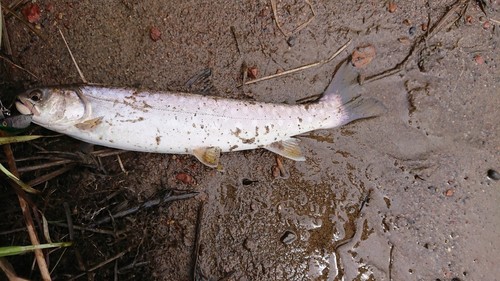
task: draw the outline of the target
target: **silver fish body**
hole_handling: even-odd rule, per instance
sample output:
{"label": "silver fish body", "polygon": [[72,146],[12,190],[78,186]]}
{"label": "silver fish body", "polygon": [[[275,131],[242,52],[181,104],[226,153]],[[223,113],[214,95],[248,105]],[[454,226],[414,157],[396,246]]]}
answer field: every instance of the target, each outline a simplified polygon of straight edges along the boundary
{"label": "silver fish body", "polygon": [[205,164],[213,167],[217,166],[220,152],[224,152],[264,148],[289,158],[299,161],[305,160],[294,136],[314,130],[337,127],[356,119],[369,117],[379,114],[383,106],[375,100],[355,96],[352,80],[354,69],[348,64],[343,64],[322,98],[316,103],[301,105],[275,104],[182,93],[141,91],[127,88],[112,88],[89,86],[33,89],[18,96],[17,109],[24,114],[33,114],[33,122],[48,129],[71,136],[82,141],[104,146],[134,151],[182,154],[192,154]]}

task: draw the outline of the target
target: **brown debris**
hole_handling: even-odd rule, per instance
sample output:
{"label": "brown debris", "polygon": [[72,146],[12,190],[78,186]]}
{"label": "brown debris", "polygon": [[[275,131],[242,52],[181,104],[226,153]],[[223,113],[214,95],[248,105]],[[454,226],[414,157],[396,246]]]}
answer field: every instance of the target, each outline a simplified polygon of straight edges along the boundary
{"label": "brown debris", "polygon": [[188,184],[190,185],[195,184],[195,179],[190,175],[186,173],[178,173],[176,176],[176,180],[183,183]]}
{"label": "brown debris", "polygon": [[474,61],[477,63],[475,64],[481,65],[485,63],[483,56],[480,54],[478,54],[474,56]]}
{"label": "brown debris", "polygon": [[465,23],[469,25],[471,25],[473,22],[473,17],[469,15],[465,17]]}
{"label": "brown debris", "polygon": [[398,41],[403,44],[407,45],[410,44],[410,39],[407,37],[400,37],[402,38],[398,38]]}
{"label": "brown debris", "polygon": [[153,26],[153,27],[150,28],[150,38],[155,42],[161,39],[161,30],[160,32],[159,28]]}
{"label": "brown debris", "polygon": [[253,66],[254,67],[248,67],[247,70],[247,77],[251,79],[256,79],[258,76],[259,75],[259,71],[257,67]]}
{"label": "brown debris", "polygon": [[351,60],[353,65],[358,68],[363,68],[367,65],[372,61],[376,54],[376,52],[375,48],[371,45],[370,45],[359,47],[353,52]]}
{"label": "brown debris", "polygon": [[41,11],[39,5],[35,3],[31,3],[27,5],[22,9],[22,14],[25,16],[26,20],[30,23],[36,23],[40,20],[41,16]]}
{"label": "brown debris", "polygon": [[483,28],[483,29],[487,30],[491,27],[491,23],[489,21],[485,21],[482,26]]}
{"label": "brown debris", "polygon": [[397,9],[397,5],[392,1],[391,0],[388,4],[388,10],[390,13],[394,13]]}
{"label": "brown debris", "polygon": [[455,191],[453,189],[449,189],[445,191],[445,196],[449,197],[453,196]]}

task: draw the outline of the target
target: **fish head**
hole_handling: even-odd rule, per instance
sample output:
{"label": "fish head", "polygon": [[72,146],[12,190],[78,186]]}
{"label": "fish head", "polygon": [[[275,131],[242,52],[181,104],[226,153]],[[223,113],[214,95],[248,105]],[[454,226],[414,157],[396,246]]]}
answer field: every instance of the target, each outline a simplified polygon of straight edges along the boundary
{"label": "fish head", "polygon": [[81,118],[85,115],[86,109],[85,102],[78,93],[78,89],[62,88],[36,88],[27,91],[17,96],[16,107],[21,114],[29,115],[29,114],[33,115],[33,122],[49,129],[64,126],[70,126],[81,122]]}

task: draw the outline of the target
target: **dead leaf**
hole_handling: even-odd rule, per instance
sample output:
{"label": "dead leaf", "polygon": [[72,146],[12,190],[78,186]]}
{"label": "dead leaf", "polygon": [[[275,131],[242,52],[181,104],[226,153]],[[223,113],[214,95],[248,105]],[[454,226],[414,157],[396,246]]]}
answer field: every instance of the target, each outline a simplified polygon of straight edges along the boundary
{"label": "dead leaf", "polygon": [[367,45],[367,46],[358,47],[353,53],[352,55],[352,59],[351,60],[353,65],[358,68],[363,68],[367,65],[372,61],[376,54],[376,52],[375,48],[371,45]]}

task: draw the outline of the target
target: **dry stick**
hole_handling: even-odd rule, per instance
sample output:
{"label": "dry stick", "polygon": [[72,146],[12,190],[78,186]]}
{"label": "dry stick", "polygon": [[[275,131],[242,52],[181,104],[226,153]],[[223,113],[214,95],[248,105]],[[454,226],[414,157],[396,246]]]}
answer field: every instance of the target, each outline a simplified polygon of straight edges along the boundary
{"label": "dry stick", "polygon": [[84,84],[88,84],[88,83],[78,65],[65,38],[64,35],[60,29],[58,29],[61,36],[71,57],[72,60]]}
{"label": "dry stick", "polygon": [[[34,227],[33,218],[28,203],[24,198],[26,195],[24,191],[18,188],[15,188],[16,194],[17,192],[19,202],[25,221],[31,243],[35,246],[40,245],[40,243]],[[43,252],[41,249],[35,249],[34,252],[37,263],[43,280],[51,280],[50,274],[47,266]],[[9,171],[14,175],[19,178],[19,173],[18,173],[12,150],[10,144],[3,145],[4,152],[8,161]],[[6,134],[4,132],[0,132],[0,136],[4,136]],[[11,182],[11,185],[17,187],[16,184]]]}
{"label": "dry stick", "polygon": [[460,8],[462,6],[471,0],[458,0],[441,18],[428,32],[420,37],[411,48],[408,54],[402,61],[397,64],[392,68],[384,71],[380,73],[366,78],[363,82],[364,83],[372,82],[390,76],[399,72],[403,69],[413,56],[416,50],[422,50],[422,46],[430,39],[444,28],[449,26],[456,21],[448,22],[448,21]]}
{"label": "dry stick", "polygon": [[230,30],[236,43],[237,50],[239,55],[241,55],[242,51],[241,53],[240,43],[239,45],[238,35],[237,34],[234,26],[230,26]]}
{"label": "dry stick", "polygon": [[[28,70],[16,64],[9,59],[5,57],[1,56],[0,55],[0,59],[4,59],[2,60],[6,61],[13,66],[23,71],[24,71],[35,78],[37,80],[39,80],[39,78],[34,74]],[[6,46],[8,46],[7,44]]]}
{"label": "dry stick", "polygon": [[244,85],[247,85],[267,80],[286,75],[300,71],[310,68],[325,64],[331,61],[343,51],[344,51],[351,42],[350,38],[349,41],[343,45],[340,49],[331,56],[328,59],[313,63],[305,65],[295,68],[288,70],[275,74],[264,77],[246,82],[243,84],[238,86],[240,87]]}
{"label": "dry stick", "polygon": [[129,248],[124,251],[114,256],[109,259],[102,262],[89,269],[85,272],[71,278],[68,280],[73,280],[77,279],[81,277],[102,267],[109,263],[114,261],[120,258],[130,251],[132,249],[130,248]]}
{"label": "dry stick", "polygon": [[174,201],[183,200],[189,199],[199,194],[199,192],[193,192],[178,194],[173,194],[173,192],[170,192],[161,198],[159,198],[147,201],[139,205],[134,206],[130,208],[119,212],[114,214],[110,214],[110,216],[104,218],[90,225],[93,226],[100,225],[108,222],[118,218],[124,217],[137,212],[143,209],[147,209],[153,207],[157,205],[166,203]]}
{"label": "dry stick", "polygon": [[43,169],[50,168],[56,166],[67,164],[75,162],[76,161],[70,160],[57,160],[59,161],[55,161],[42,164],[29,166],[17,168],[19,173],[24,173],[32,171],[35,171]]}
{"label": "dry stick", "polygon": [[31,186],[35,186],[50,180],[58,176],[75,167],[77,165],[75,164],[71,164],[55,171],[44,175],[37,178],[28,182],[28,185]]}
{"label": "dry stick", "polygon": [[390,244],[390,248],[389,259],[389,265],[388,269],[389,281],[393,281],[392,276],[393,260],[393,256],[394,246],[391,242]]}
{"label": "dry stick", "polygon": [[[64,202],[63,205],[66,217],[66,221],[67,221],[69,235],[70,241],[74,242],[75,241],[74,236],[74,227],[69,206],[68,202]],[[78,249],[78,247],[74,247],[75,254],[78,264],[80,270],[85,271],[86,269],[86,263],[84,262]]]}
{"label": "dry stick", "polygon": [[312,5],[309,0],[305,0],[306,3],[309,7],[313,15],[305,22],[301,24],[291,32],[289,33],[285,32],[282,28],[280,22],[278,21],[277,8],[276,0],[270,0],[271,4],[271,6],[274,18],[276,24],[281,33],[286,37],[288,37],[298,32],[307,26],[311,22],[313,21],[316,16],[315,10],[314,10]]}
{"label": "dry stick", "polygon": [[193,262],[191,263],[193,264],[191,276],[193,281],[194,281],[198,280],[197,276],[198,262],[200,243],[201,234],[202,226],[202,222],[204,207],[204,203],[203,200],[200,204],[198,211],[196,225],[195,236],[195,240],[193,252],[192,257]]}
{"label": "dry stick", "polygon": [[117,156],[117,159],[120,167],[123,173],[127,175],[128,173],[125,169],[125,168],[119,155],[120,154],[115,155]]}
{"label": "dry stick", "polygon": [[492,18],[490,18],[490,22],[491,21],[496,24],[499,24],[500,26],[500,21],[498,20],[496,20]]}
{"label": "dry stick", "polygon": [[[109,235],[116,237],[122,234],[122,232],[116,232],[112,230],[101,229],[97,228],[85,227],[81,226],[73,225],[73,229],[79,230],[82,231],[86,231],[94,233]],[[50,225],[55,225],[55,226],[68,228],[68,224],[59,222],[49,222]]]}

